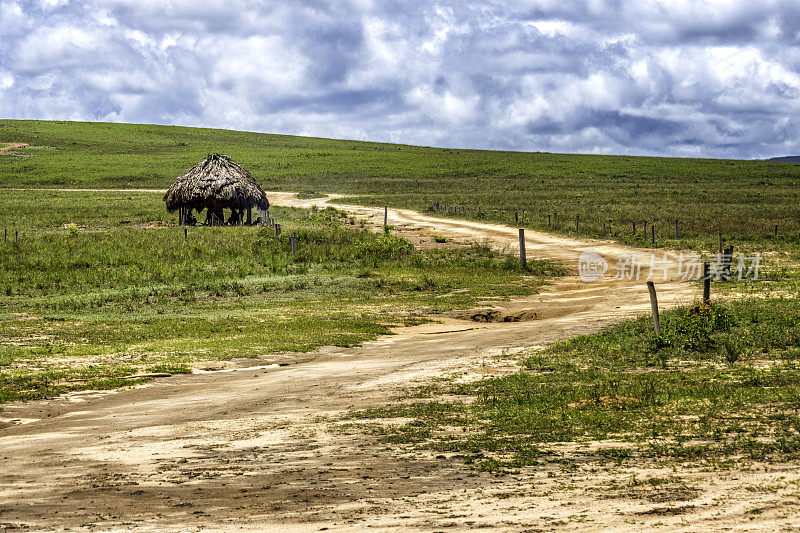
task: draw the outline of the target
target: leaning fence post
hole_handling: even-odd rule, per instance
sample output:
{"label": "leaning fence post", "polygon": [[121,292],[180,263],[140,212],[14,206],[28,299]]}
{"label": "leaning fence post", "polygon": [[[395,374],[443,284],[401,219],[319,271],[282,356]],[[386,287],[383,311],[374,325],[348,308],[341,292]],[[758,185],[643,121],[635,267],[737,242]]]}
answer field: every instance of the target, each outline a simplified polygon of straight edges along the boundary
{"label": "leaning fence post", "polygon": [[647,281],[647,286],[649,291],[653,321],[654,328],[656,335],[660,335],[660,329],[659,314],[656,291],[653,281]]}
{"label": "leaning fence post", "polygon": [[520,258],[520,262],[523,269],[527,268],[526,267],[526,253],[525,244],[524,229],[520,227],[519,232]]}
{"label": "leaning fence post", "polygon": [[710,303],[710,262],[703,262],[703,303]]}

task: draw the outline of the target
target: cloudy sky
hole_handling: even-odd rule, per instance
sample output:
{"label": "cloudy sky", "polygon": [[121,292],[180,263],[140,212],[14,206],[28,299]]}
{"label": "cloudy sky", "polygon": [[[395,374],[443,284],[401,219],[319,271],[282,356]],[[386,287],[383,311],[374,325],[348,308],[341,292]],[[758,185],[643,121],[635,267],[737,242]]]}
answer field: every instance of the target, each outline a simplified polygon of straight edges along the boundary
{"label": "cloudy sky", "polygon": [[278,1],[196,0],[0,0],[0,117],[89,120],[188,125],[441,146],[544,151],[756,158],[800,153],[800,3],[796,0],[521,0],[505,1],[296,0]]}

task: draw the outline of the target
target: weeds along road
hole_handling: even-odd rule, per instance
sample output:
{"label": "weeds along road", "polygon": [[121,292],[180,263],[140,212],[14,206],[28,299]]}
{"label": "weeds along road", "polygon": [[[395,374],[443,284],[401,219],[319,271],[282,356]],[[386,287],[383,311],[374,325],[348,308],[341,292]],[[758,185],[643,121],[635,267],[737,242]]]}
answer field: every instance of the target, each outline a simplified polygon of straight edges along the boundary
{"label": "weeds along road", "polygon": [[[511,314],[533,310],[537,319],[512,323],[480,323],[446,317],[441,323],[410,327],[357,348],[323,348],[314,353],[298,355],[295,364],[170,377],[125,391],[76,393],[58,399],[6,406],[2,416],[17,423],[0,431],[0,527],[186,530],[193,528],[262,530],[276,527],[300,530],[398,527],[410,529],[467,528],[482,525],[512,530],[562,519],[561,529],[593,527],[632,529],[631,515],[615,514],[580,495],[562,494],[591,508],[582,523],[568,520],[570,508],[532,503],[528,496],[494,498],[498,480],[489,474],[478,474],[460,461],[385,447],[366,431],[351,431],[339,420],[345,411],[379,406],[430,379],[456,372],[476,375],[516,371],[513,360],[494,357],[589,332],[649,310],[649,296],[643,280],[583,282],[574,276],[555,281],[539,294],[513,301],[493,303]],[[518,237],[516,228],[459,220],[444,220],[409,211],[391,209],[388,222],[402,235],[439,235],[455,242],[484,241],[516,251]],[[636,251],[649,257],[650,250],[635,250],[606,241],[586,241],[527,231],[528,258],[555,258],[574,268],[582,249],[591,248],[609,258]],[[697,301],[698,283],[657,282],[661,308]],[[340,196],[329,203],[379,227],[383,222],[383,209],[344,205]],[[326,200],[299,200],[289,193],[269,193],[272,204],[305,207],[326,205]],[[697,515],[695,519],[719,526],[725,517]]]}

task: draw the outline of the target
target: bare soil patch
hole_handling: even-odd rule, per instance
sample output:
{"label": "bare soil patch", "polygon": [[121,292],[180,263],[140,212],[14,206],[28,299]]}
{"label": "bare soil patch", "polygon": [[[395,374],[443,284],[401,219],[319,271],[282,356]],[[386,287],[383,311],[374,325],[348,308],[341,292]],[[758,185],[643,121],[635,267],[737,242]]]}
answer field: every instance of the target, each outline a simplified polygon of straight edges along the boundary
{"label": "bare soil patch", "polygon": [[25,147],[29,145],[25,143],[0,143],[0,144],[4,144],[6,146],[0,146],[0,153],[3,153],[8,152],[15,149]]}

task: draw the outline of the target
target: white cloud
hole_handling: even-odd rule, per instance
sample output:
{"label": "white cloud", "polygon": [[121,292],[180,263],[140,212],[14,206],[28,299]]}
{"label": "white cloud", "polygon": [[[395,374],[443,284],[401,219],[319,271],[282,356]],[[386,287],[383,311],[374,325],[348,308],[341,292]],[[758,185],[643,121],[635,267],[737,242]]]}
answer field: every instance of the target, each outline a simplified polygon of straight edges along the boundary
{"label": "white cloud", "polygon": [[411,5],[381,0],[297,0],[266,4],[235,0],[117,0],[72,2],[65,0],[0,0],[0,93],[6,112],[21,117],[170,123],[437,145],[581,152],[759,157],[800,151],[796,113],[800,105],[800,6],[789,0],[638,0],[543,0],[472,2],[449,0]]}
{"label": "white cloud", "polygon": [[9,74],[4,73],[0,73],[0,90],[11,88],[14,84],[15,81],[14,77]]}

